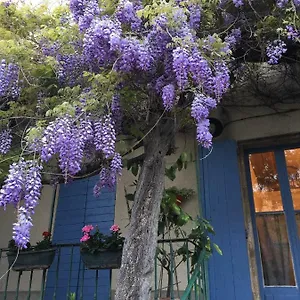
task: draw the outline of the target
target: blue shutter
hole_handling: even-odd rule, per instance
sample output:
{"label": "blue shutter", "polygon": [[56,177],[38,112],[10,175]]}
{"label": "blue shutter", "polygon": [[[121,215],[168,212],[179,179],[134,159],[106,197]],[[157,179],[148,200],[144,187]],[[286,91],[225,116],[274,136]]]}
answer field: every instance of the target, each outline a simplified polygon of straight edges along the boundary
{"label": "blue shutter", "polygon": [[[53,236],[53,242],[59,244],[74,243],[78,243],[82,235],[81,230],[84,225],[88,224],[97,225],[102,232],[108,233],[110,226],[114,223],[115,201],[115,191],[103,190],[98,198],[95,198],[93,194],[93,188],[98,179],[98,175],[90,178],[76,181],[66,185],[61,185],[55,219],[55,226]],[[72,247],[61,248],[58,277],[56,292],[56,299],[66,299],[68,290],[68,286],[70,283],[70,292],[74,292],[79,296],[83,292],[83,299],[94,299],[96,279],[95,281],[96,271],[89,270],[85,270],[83,275],[83,268],[78,247],[73,247],[72,272],[70,277],[71,257]],[[98,299],[105,300],[109,300],[110,290],[110,274],[109,270],[99,270],[97,293]],[[53,294],[55,289],[57,264],[57,255],[48,273],[45,294],[45,300],[53,299]],[[84,281],[84,287],[82,290],[82,281]]]}
{"label": "blue shutter", "polygon": [[200,148],[200,191],[204,217],[210,221],[215,230],[216,234],[212,239],[223,251],[223,255],[221,256],[215,252],[208,264],[210,300],[230,299],[231,300],[252,300],[252,296],[249,266],[245,230],[243,210],[237,153],[237,146],[235,141],[227,140],[223,141],[218,141],[213,143],[213,151],[205,158],[208,153],[207,150]]}

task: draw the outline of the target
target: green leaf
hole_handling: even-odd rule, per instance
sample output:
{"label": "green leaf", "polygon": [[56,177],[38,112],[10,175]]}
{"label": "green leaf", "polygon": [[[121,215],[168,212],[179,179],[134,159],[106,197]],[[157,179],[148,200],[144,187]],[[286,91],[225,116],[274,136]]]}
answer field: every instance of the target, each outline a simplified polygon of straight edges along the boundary
{"label": "green leaf", "polygon": [[188,154],[186,152],[182,152],[184,153],[181,153],[180,158],[182,162],[187,162],[188,160]]}
{"label": "green leaf", "polygon": [[179,157],[176,163],[177,165],[178,171],[181,171],[183,167],[183,162],[181,158],[182,157]]}
{"label": "green leaf", "polygon": [[222,251],[217,244],[213,243],[213,245],[218,254],[223,255]]}
{"label": "green leaf", "polygon": [[131,168],[131,171],[134,176],[137,176],[139,168],[138,164],[136,163],[134,163]]}
{"label": "green leaf", "polygon": [[135,194],[127,194],[126,193],[125,198],[130,201],[134,201],[134,198]]}
{"label": "green leaf", "polygon": [[172,166],[170,168],[166,168],[165,171],[165,175],[172,181],[174,181],[176,177],[176,167]]}

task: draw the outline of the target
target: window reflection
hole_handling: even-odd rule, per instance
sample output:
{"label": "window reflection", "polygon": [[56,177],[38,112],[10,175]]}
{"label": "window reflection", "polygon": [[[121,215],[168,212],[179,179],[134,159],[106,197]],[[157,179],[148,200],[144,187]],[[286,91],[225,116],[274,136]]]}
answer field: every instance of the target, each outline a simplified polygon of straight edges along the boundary
{"label": "window reflection", "polygon": [[292,197],[293,205],[295,212],[296,221],[298,229],[298,235],[300,238],[300,149],[296,147],[296,149],[285,150],[284,152],[285,156],[287,169],[290,188],[291,193]]}
{"label": "window reflection", "polygon": [[251,154],[249,158],[250,160],[250,167],[252,186],[254,197],[255,211],[258,212],[283,211],[283,209],[280,191],[279,185],[278,176],[275,163],[275,157],[273,152],[267,152],[265,153]]}

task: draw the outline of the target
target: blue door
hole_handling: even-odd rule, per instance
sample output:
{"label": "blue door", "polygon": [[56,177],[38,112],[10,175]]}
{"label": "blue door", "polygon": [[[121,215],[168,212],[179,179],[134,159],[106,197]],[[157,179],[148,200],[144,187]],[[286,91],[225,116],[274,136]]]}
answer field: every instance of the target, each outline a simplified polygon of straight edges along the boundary
{"label": "blue door", "polygon": [[281,300],[285,299],[292,300],[300,299],[300,293],[299,289],[300,279],[300,167],[300,148],[290,148],[279,147],[272,149],[248,151],[246,154],[246,161],[249,191],[252,214],[253,225],[255,234],[256,252],[261,294],[261,299],[266,300]]}
{"label": "blue door", "polygon": [[200,147],[199,152],[199,164],[200,186],[201,200],[203,207],[203,216],[210,221],[214,228],[216,233],[211,240],[220,247],[223,253],[223,256],[214,253],[208,262],[208,274],[209,296],[209,300],[253,300],[251,285],[246,235],[245,230],[242,198],[240,185],[237,146],[236,142],[232,140],[226,140],[222,141],[214,141],[212,149],[208,151]]}

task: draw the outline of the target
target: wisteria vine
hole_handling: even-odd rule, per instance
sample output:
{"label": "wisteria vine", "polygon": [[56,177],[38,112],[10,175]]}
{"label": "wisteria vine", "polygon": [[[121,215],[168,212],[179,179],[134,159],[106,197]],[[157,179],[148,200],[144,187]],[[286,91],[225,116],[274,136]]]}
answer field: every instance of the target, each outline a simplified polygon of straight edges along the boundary
{"label": "wisteria vine", "polygon": [[[32,223],[32,215],[40,197],[42,165],[56,160],[66,182],[81,171],[84,160],[92,152],[102,159],[102,167],[99,173],[99,180],[94,189],[94,193],[98,195],[104,187],[115,188],[122,169],[122,155],[116,151],[117,135],[123,131],[124,102],[128,101],[125,93],[133,87],[142,91],[152,102],[146,104],[149,109],[156,109],[162,115],[172,116],[177,110],[180,97],[188,93],[193,95],[193,99],[184,106],[189,108],[196,127],[196,139],[203,147],[210,148],[212,144],[212,136],[209,130],[209,114],[215,109],[230,86],[230,69],[233,54],[242,42],[244,33],[230,12],[235,10],[240,13],[248,7],[248,0],[220,0],[217,6],[225,24],[231,24],[232,29],[223,31],[220,35],[202,32],[202,27],[205,22],[205,9],[196,1],[170,1],[168,9],[156,8],[149,12],[140,0],[119,0],[115,7],[109,9],[97,0],[70,0],[70,15],[65,16],[63,23],[69,22],[74,31],[79,30],[73,42],[64,47],[62,41],[51,42],[42,37],[39,44],[39,55],[54,58],[58,88],[79,87],[79,97],[72,103],[74,110],[52,115],[49,121],[45,122],[39,127],[38,134],[32,139],[27,140],[27,146],[35,158],[27,161],[22,158],[10,166],[9,173],[0,191],[0,207],[12,204],[18,209],[18,216],[13,228],[13,236],[18,246],[24,248],[29,240]],[[287,52],[289,42],[298,43],[300,34],[295,24],[287,24],[266,41],[262,49],[269,64],[277,64]],[[15,101],[21,94],[20,66],[13,61],[2,59],[0,66],[0,105],[6,99]],[[96,87],[91,85],[86,78],[87,73],[94,76],[101,75],[106,79],[112,72],[118,79],[118,83],[103,106],[101,97],[91,91]],[[0,156],[9,153],[12,141],[11,129],[0,131]],[[300,0],[276,0],[273,5],[277,9],[300,10]],[[42,115],[44,93],[38,93],[37,113]],[[101,103],[96,110],[88,109],[90,100]],[[230,13],[224,11],[228,5]]]}

